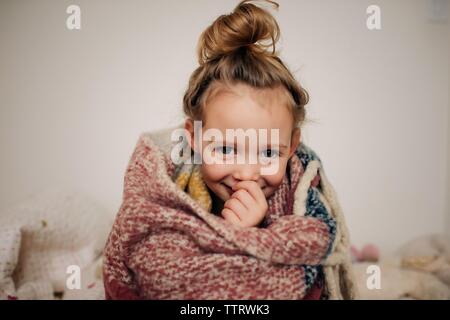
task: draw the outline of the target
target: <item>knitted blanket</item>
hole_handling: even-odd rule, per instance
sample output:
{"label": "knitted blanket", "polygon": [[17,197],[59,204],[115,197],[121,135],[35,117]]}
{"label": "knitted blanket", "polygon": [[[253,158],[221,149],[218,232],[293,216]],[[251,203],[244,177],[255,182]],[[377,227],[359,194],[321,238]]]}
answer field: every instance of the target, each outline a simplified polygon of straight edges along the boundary
{"label": "knitted blanket", "polygon": [[[107,299],[303,299],[322,271],[325,277],[327,295],[331,298],[354,297],[351,275],[348,265],[348,240],[342,237],[342,229],[338,224],[344,220],[332,216],[335,199],[330,199],[330,189],[323,190],[323,184],[328,185],[318,158],[312,150],[302,143],[289,161],[288,171],[278,189],[268,200],[268,213],[259,227],[239,228],[220,217],[209,212],[210,203],[197,166],[183,161],[174,164],[170,157],[173,145],[169,138],[173,128],[151,134],[145,133],[140,136],[125,173],[123,200],[104,251],[104,277],[105,295]],[[330,257],[335,268],[322,270]]]}

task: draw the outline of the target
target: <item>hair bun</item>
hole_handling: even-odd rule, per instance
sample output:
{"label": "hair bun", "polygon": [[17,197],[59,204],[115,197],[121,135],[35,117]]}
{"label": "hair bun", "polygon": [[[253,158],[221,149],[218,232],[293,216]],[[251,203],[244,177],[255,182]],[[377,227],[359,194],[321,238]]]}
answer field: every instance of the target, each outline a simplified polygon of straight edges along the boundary
{"label": "hair bun", "polygon": [[[272,54],[275,54],[275,44],[279,38],[280,30],[278,24],[273,16],[268,11],[253,4],[254,0],[242,0],[236,7],[232,13],[220,16],[201,34],[198,45],[198,58],[201,65],[208,61],[231,53],[243,47],[246,47],[255,52],[266,52],[268,48],[272,47]],[[275,2],[268,0],[261,0],[271,4],[277,9],[279,5]]]}

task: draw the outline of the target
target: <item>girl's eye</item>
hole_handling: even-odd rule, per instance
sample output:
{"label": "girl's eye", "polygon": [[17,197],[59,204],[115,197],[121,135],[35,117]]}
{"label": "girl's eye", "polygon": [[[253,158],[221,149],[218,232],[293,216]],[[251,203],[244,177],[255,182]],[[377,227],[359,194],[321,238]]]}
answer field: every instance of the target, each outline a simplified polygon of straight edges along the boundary
{"label": "girl's eye", "polygon": [[216,152],[221,153],[225,155],[229,155],[233,153],[234,153],[234,148],[229,146],[218,146],[220,147],[216,147],[215,150]]}
{"label": "girl's eye", "polygon": [[273,149],[267,149],[262,152],[262,156],[268,158],[273,158],[277,156],[279,156],[279,152],[277,150]]}

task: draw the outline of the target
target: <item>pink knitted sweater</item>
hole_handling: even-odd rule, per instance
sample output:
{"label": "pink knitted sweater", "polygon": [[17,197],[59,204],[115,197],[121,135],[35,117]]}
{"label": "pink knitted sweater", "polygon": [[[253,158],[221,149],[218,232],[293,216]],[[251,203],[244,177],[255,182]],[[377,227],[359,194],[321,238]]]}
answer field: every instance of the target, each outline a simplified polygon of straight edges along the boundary
{"label": "pink knitted sweater", "polygon": [[[260,227],[244,228],[235,227],[221,217],[206,211],[174,182],[176,167],[172,162],[168,153],[164,151],[148,135],[141,135],[125,173],[123,200],[104,251],[104,285],[107,299],[304,299],[312,283],[308,284],[306,272],[324,262],[334,239],[328,224],[322,219],[312,216],[298,216],[292,214],[295,190],[304,171],[302,164],[298,156],[294,154],[289,161],[287,173],[278,189],[268,200],[269,210]],[[310,187],[317,187],[321,178],[317,175]]]}

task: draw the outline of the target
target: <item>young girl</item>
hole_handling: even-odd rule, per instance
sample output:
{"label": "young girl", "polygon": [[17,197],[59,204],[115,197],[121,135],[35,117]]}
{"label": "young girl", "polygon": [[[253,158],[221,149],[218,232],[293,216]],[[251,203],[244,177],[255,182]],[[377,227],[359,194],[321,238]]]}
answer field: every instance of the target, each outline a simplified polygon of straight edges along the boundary
{"label": "young girl", "polygon": [[[239,3],[232,13],[220,16],[201,35],[198,48],[199,67],[193,72],[183,101],[186,120],[183,129],[182,152],[174,147],[173,130],[142,134],[131,159],[125,177],[124,198],[105,249],[104,274],[105,291],[107,299],[293,299],[354,298],[354,290],[347,251],[348,239],[336,198],[324,175],[319,158],[300,141],[308,96],[277,55],[275,45],[279,37],[279,27],[273,16],[264,9],[246,0]],[[199,163],[192,163],[199,156],[208,155]],[[252,148],[246,137],[258,146]],[[247,161],[252,157],[258,161]],[[274,129],[279,135],[272,135]]]}

